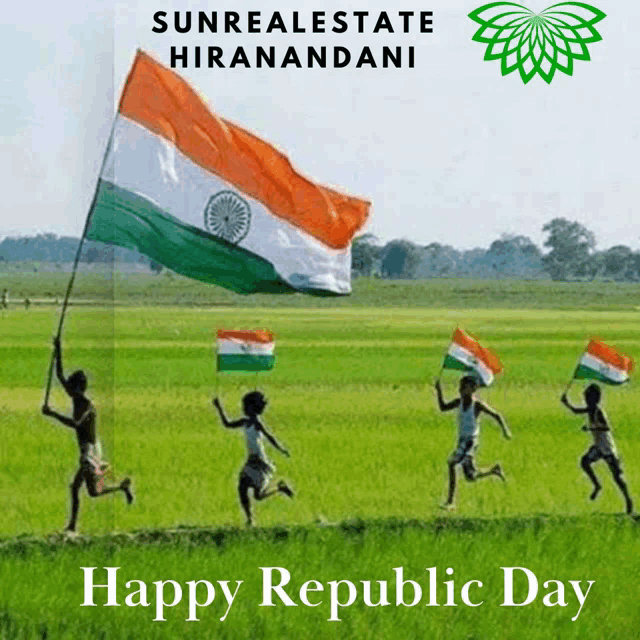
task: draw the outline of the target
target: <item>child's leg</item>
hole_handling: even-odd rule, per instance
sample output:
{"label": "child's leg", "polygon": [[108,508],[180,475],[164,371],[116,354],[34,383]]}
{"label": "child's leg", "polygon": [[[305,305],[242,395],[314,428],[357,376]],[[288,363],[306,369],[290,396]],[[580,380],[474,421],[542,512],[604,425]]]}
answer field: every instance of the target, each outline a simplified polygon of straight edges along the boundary
{"label": "child's leg", "polygon": [[277,490],[285,495],[290,498],[294,498],[294,492],[284,480],[280,480],[277,485]]}
{"label": "child's leg", "polygon": [[254,496],[255,500],[260,501],[264,500],[278,493],[279,489],[270,488],[268,484],[259,489],[254,487]]}
{"label": "child's leg", "polygon": [[87,479],[87,491],[91,497],[98,497],[120,491],[124,493],[128,503],[131,504],[133,501],[133,495],[130,489],[131,480],[127,477],[117,486],[101,486],[97,476],[93,473],[89,473]]}
{"label": "child's leg", "polygon": [[591,466],[593,462],[597,460],[595,456],[600,452],[593,446],[581,457],[581,467],[585,473],[590,479],[594,485],[594,489],[590,496],[590,500],[595,500],[601,489],[601,485]]}
{"label": "child's leg", "polygon": [[461,438],[458,442],[457,448],[449,458],[448,461],[448,495],[444,507],[448,507],[453,505],[456,487],[456,472],[455,468],[457,464],[463,464],[469,452],[473,449],[474,443],[472,439]]}
{"label": "child's leg", "polygon": [[246,521],[248,526],[252,526],[252,517],[249,494],[249,489],[252,485],[249,479],[245,476],[241,474],[238,486],[239,499],[246,516]]}
{"label": "child's leg", "polygon": [[496,476],[505,482],[506,482],[506,479],[501,468],[500,464],[496,464],[488,470],[474,470],[474,475],[473,480],[481,479],[485,477],[492,476]]}
{"label": "child's leg", "polygon": [[456,463],[453,461],[449,461],[448,466],[448,495],[444,506],[449,506],[453,504],[456,486],[456,473],[455,469]]}
{"label": "child's leg", "polygon": [[79,510],[79,493],[84,481],[84,469],[81,467],[76,473],[70,486],[71,498],[71,513],[68,525],[67,525],[66,530],[72,532],[76,530],[77,519]]}
{"label": "child's leg", "polygon": [[621,491],[625,499],[626,505],[626,512],[630,515],[633,511],[633,504],[629,494],[627,485],[623,477],[623,473],[618,459],[612,455],[605,458],[613,477],[614,481]]}

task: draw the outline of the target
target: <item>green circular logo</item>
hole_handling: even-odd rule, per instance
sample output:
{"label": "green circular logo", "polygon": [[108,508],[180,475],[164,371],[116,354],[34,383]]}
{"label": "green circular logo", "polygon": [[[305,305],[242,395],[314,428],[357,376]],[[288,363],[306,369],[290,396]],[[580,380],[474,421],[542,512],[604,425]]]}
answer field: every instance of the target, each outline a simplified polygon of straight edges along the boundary
{"label": "green circular logo", "polygon": [[484,60],[500,60],[502,76],[517,71],[525,85],[537,74],[550,85],[557,71],[572,76],[575,60],[589,61],[591,57],[587,46],[603,39],[593,25],[606,18],[606,14],[592,6],[581,2],[563,2],[552,6],[537,14],[519,4],[508,2],[494,2],[483,6],[469,14],[469,18],[481,25],[473,37],[474,41],[487,44]]}

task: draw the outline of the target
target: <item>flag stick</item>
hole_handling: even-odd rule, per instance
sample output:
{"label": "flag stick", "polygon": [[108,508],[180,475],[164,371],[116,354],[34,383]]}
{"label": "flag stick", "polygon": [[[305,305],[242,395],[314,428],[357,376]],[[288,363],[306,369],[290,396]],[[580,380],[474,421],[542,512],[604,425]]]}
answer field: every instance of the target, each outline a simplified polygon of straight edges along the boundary
{"label": "flag stick", "polygon": [[579,365],[581,358],[579,358],[573,372],[571,377],[565,388],[564,393],[564,394],[568,393],[568,392],[572,385],[575,379],[575,373]]}
{"label": "flag stick", "polygon": [[442,358],[442,364],[437,376],[436,381],[440,380],[441,376],[445,369],[445,360],[449,350],[450,342],[449,343],[447,347],[444,351]]}
{"label": "flag stick", "polygon": [[456,327],[453,332],[448,344],[445,350],[444,351],[442,358],[442,364],[436,379],[438,381],[440,380],[441,376],[445,369],[445,365],[446,357],[449,351],[450,346],[453,338],[453,335],[455,335],[455,331],[459,328],[456,324]]}
{"label": "flag stick", "polygon": [[[84,243],[90,224],[93,212],[97,199],[100,186],[102,181],[101,176],[104,170],[109,152],[112,145],[115,123],[114,119],[103,158],[92,201],[87,216],[81,238],[79,242],[74,261],[72,271],[67,287],[60,315],[56,336],[57,339],[60,339],[71,292],[75,279]],[[52,349],[51,359],[48,374],[44,402],[46,406],[49,399],[53,373],[55,354],[55,349]]]}

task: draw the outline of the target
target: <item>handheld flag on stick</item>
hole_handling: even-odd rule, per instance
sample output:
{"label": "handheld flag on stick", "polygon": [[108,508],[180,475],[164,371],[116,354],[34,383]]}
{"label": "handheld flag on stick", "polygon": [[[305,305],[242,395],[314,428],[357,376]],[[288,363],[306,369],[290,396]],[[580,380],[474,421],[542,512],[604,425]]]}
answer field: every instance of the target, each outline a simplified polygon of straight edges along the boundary
{"label": "handheld flag on stick", "polygon": [[138,51],[124,88],[114,126],[114,141],[101,174],[87,238],[137,250],[182,275],[222,286],[239,293],[289,293],[297,291],[319,295],[349,294],[351,269],[350,242],[368,219],[370,203],[315,183],[297,172],[284,154],[270,144],[212,112],[198,93],[174,72],[162,66],[145,53]]}
{"label": "handheld flag on stick", "polygon": [[275,342],[274,334],[265,330],[217,330],[217,371],[221,372],[234,371],[244,371],[255,372],[271,370],[275,364],[275,356],[274,352]]}
{"label": "handheld flag on stick", "polygon": [[629,375],[633,369],[633,362],[630,357],[619,353],[611,347],[593,338],[589,343],[586,351],[582,356],[573,374],[573,379],[588,379],[597,380],[606,384],[615,385],[623,384],[629,380]]}
{"label": "handheld flag on stick", "polygon": [[445,356],[442,368],[470,372],[476,375],[483,386],[487,387],[493,382],[494,376],[502,372],[503,368],[497,356],[487,349],[483,347],[473,338],[458,327],[453,334],[450,346]]}

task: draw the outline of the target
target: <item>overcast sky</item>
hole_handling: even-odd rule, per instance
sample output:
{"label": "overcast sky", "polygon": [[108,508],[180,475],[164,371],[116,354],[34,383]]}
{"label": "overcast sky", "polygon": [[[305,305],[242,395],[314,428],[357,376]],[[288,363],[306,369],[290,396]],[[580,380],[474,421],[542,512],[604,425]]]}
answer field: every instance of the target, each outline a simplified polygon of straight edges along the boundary
{"label": "overcast sky", "polygon": [[[483,62],[484,46],[471,41],[476,26],[466,15],[483,3],[478,0],[408,0],[401,5],[375,0],[360,3],[318,0],[306,9],[291,0],[236,0],[229,2],[139,0],[127,3],[66,1],[61,3],[12,3],[3,10],[0,43],[3,61],[0,173],[4,206],[0,218],[0,237],[45,232],[79,235],[87,213],[120,90],[137,47],[145,49],[168,66],[171,45],[220,45],[228,61],[237,45],[244,45],[250,57],[256,46],[297,47],[302,56],[307,45],[347,46],[355,56],[365,44],[377,54],[383,45],[415,46],[415,69],[187,69],[178,71],[199,89],[219,115],[245,126],[286,151],[296,167],[315,179],[371,199],[374,205],[368,229],[384,240],[402,236],[423,245],[435,241],[463,248],[486,246],[503,233],[525,234],[541,244],[543,223],[557,216],[580,221],[595,233],[600,249],[623,243],[640,250],[640,225],[635,209],[640,197],[640,88],[639,3],[629,0],[592,0],[609,16],[597,26],[604,41],[590,45],[591,62],[577,62],[573,78],[559,74],[550,86],[536,78],[526,87],[515,74],[502,78],[498,62]],[[357,34],[354,20],[346,34],[153,34],[153,12],[176,10],[235,10],[243,16],[259,7],[264,17],[280,10],[289,26],[294,9],[308,22],[312,10],[386,11],[433,9],[435,33],[422,36],[415,27],[411,34]],[[553,2],[536,0],[523,2],[539,11]]]}

